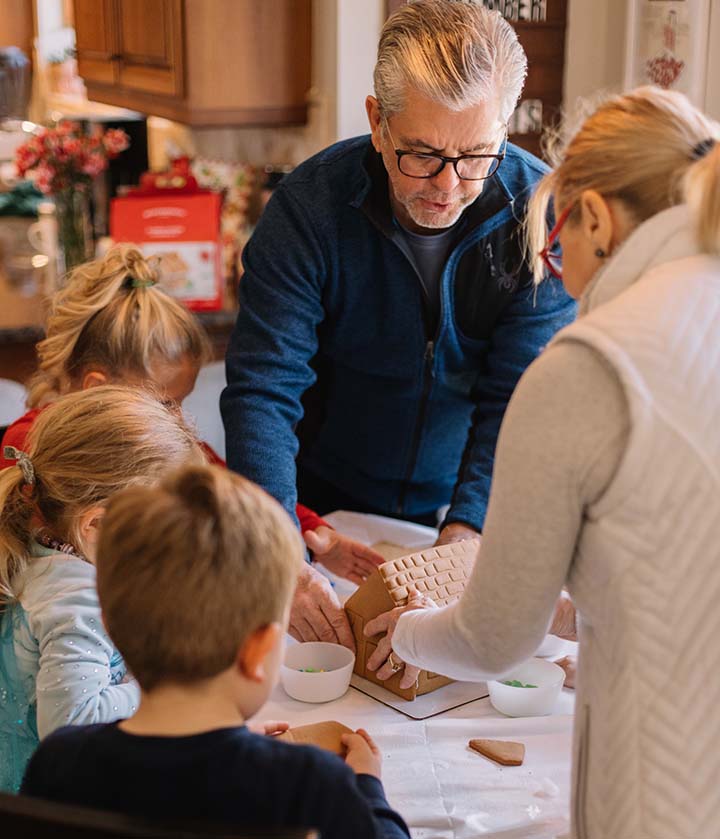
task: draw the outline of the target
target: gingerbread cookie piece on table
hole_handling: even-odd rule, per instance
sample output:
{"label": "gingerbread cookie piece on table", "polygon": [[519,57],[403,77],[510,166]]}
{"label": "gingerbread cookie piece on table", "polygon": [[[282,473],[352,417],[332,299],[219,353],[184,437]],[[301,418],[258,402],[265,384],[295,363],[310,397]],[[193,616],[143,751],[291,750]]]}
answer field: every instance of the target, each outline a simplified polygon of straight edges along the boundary
{"label": "gingerbread cookie piece on table", "polygon": [[341,739],[342,735],[354,733],[352,729],[337,721],[326,721],[292,728],[276,737],[276,739],[291,743],[305,745],[312,745],[343,756],[345,751]]}
{"label": "gingerbread cookie piece on table", "polygon": [[516,742],[487,739],[471,739],[468,744],[470,748],[487,758],[503,766],[521,766],[524,760],[525,750],[524,744]]}
{"label": "gingerbread cookie piece on table", "polygon": [[357,651],[354,672],[409,701],[450,683],[452,679],[426,671],[421,671],[417,684],[408,689],[399,688],[402,670],[383,682],[367,669],[367,661],[376,649],[378,638],[365,638],[363,632],[365,624],[382,613],[407,603],[409,593],[413,590],[432,599],[439,606],[445,606],[457,600],[465,588],[479,550],[480,542],[479,538],[429,548],[404,555],[380,565],[347,601],[345,607],[355,638]]}

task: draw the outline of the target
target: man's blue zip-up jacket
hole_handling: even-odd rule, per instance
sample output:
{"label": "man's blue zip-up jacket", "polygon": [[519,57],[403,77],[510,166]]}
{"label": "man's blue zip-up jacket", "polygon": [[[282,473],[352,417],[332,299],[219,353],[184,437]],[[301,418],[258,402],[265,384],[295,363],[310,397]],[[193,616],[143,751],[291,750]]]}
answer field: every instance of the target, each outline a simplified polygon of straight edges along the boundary
{"label": "man's blue zip-up jacket", "polygon": [[[576,308],[558,281],[548,279],[535,288],[521,251],[519,220],[534,185],[547,170],[538,159],[511,144],[499,170],[464,214],[462,231],[448,259],[441,281],[441,312],[435,323],[419,277],[390,209],[387,174],[367,136],[335,144],[305,162],[283,180],[272,197],[243,255],[245,273],[240,283],[240,311],[227,354],[227,387],[221,399],[229,466],[264,487],[293,515],[296,501],[296,455],[304,468],[341,489],[371,509],[398,516],[419,516],[451,503],[445,522],[464,522],[481,531],[486,513],[496,441],[502,417],[519,377],[557,330],[573,320]],[[302,397],[309,388],[321,393],[321,411],[300,450],[295,428],[303,416]]]}

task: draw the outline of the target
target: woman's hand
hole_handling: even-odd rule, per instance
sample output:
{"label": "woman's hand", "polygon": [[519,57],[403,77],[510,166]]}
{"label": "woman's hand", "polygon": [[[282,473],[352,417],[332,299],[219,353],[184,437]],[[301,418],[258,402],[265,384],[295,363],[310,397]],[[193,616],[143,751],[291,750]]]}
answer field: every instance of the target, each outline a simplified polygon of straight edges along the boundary
{"label": "woman's hand", "polygon": [[437,608],[436,604],[429,598],[416,592],[410,594],[407,604],[384,613],[367,623],[364,630],[365,637],[370,637],[385,632],[386,634],[379,641],[376,649],[367,661],[367,668],[383,681],[387,679],[395,673],[404,668],[404,672],[400,681],[400,689],[410,688],[416,682],[421,669],[405,663],[392,650],[392,638],[399,619],[406,612],[418,609]]}
{"label": "woman's hand", "polygon": [[380,554],[368,547],[326,526],[322,526],[314,530],[306,531],[303,536],[307,546],[313,554],[314,559],[335,574],[359,585],[370,575],[375,568],[386,561]]}
{"label": "woman's hand", "polygon": [[352,768],[356,774],[369,774],[381,780],[381,769],[382,759],[379,749],[365,729],[358,729],[354,734],[342,734],[342,742],[347,749],[345,760],[346,764]]}
{"label": "woman's hand", "polygon": [[290,727],[288,722],[282,721],[266,721],[262,722],[258,721],[251,721],[246,724],[248,729],[252,732],[256,734],[272,736],[286,732]]}

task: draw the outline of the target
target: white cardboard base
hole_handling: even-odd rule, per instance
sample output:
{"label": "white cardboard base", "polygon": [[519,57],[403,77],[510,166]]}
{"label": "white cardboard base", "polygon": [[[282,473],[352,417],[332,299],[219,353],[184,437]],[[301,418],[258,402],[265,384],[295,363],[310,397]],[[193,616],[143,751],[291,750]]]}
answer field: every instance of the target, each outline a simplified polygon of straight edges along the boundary
{"label": "white cardboard base", "polygon": [[427,694],[418,697],[412,701],[406,700],[392,693],[384,688],[353,673],[350,684],[357,690],[415,720],[420,720],[437,715],[485,697],[489,695],[486,682],[454,682]]}

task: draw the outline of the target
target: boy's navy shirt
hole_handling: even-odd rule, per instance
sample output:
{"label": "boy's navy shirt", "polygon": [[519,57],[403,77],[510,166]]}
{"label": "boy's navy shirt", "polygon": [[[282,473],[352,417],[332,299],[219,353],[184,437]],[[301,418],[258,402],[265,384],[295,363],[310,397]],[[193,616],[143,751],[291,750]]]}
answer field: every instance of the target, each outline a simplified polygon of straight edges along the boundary
{"label": "boy's navy shirt", "polygon": [[20,793],[49,800],[157,819],[194,819],[239,826],[316,828],[324,839],[406,839],[410,836],[404,821],[387,803],[381,781],[370,775],[356,775],[338,756],[313,747],[290,744],[250,732],[246,727],[220,729],[191,736],[175,737],[138,736],[126,733],[113,724],[68,727],[57,730],[42,742],[28,766]]}

